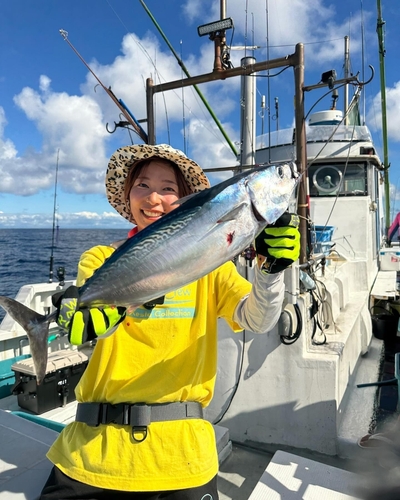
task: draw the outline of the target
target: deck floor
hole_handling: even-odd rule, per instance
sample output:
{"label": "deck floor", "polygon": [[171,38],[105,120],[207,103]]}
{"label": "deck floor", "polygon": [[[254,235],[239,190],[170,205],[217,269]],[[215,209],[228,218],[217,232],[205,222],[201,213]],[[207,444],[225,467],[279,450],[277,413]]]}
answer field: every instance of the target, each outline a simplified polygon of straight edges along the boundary
{"label": "deck floor", "polygon": [[[252,447],[237,443],[233,443],[232,454],[221,464],[218,479],[218,488],[221,500],[247,500],[256,486],[274,455],[275,449],[256,445]],[[396,383],[377,387],[377,406],[376,421],[371,423],[371,431],[381,431],[397,418],[398,412],[398,388]],[[314,453],[296,450],[285,450],[324,464],[326,464],[365,475],[371,462],[371,453],[364,453],[365,462],[345,461],[336,457],[320,456]],[[382,358],[382,367],[379,381],[393,380],[395,369],[394,354],[400,351],[400,337],[394,337],[385,343],[385,348]],[[77,402],[68,404],[66,408],[56,408],[39,416],[41,417],[58,421],[66,424],[73,421]],[[0,409],[11,411],[22,411],[18,405],[16,395],[0,399]],[[400,457],[398,463],[400,471]]]}

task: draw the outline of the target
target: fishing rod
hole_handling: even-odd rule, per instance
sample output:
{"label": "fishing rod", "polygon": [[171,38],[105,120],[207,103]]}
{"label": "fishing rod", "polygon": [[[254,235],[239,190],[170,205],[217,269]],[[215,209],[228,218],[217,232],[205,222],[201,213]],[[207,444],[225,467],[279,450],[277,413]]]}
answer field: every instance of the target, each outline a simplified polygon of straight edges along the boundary
{"label": "fishing rod", "polygon": [[[222,125],[199,88],[196,84],[192,84],[194,89],[207,109],[218,128],[227,142],[235,157],[237,157],[238,153],[234,145],[227,134]],[[182,60],[178,55],[171,44],[158,23],[149,9],[143,0],[140,0],[140,2],[153,23],[157,29],[171,51],[185,75],[190,79],[191,76],[185,65]]]}
{"label": "fishing rod", "polygon": [[379,52],[380,74],[381,105],[382,127],[383,149],[384,184],[385,202],[385,233],[387,237],[390,226],[390,192],[389,169],[390,167],[388,149],[387,118],[386,111],[386,92],[385,69],[385,64],[384,60],[386,53],[384,42],[384,34],[383,29],[385,22],[382,17],[381,0],[377,0],[378,19],[377,20],[377,29]]}
{"label": "fishing rod", "polygon": [[144,142],[144,143],[148,144],[148,136],[139,123],[129,110],[121,99],[118,99],[111,89],[111,87],[106,87],[97,76],[89,66],[83,58],[68,39],[68,32],[62,29],[58,30],[65,41],[66,41],[100,85],[111,98],[120,110],[126,119],[128,123],[132,126],[135,132]]}
{"label": "fishing rod", "polygon": [[59,148],[57,152],[56,170],[55,179],[54,196],[53,217],[52,234],[51,253],[50,257],[49,278],[49,283],[53,283],[53,274],[54,252],[55,243],[56,227],[56,213],[57,201],[56,203],[57,195],[58,170],[59,162]]}

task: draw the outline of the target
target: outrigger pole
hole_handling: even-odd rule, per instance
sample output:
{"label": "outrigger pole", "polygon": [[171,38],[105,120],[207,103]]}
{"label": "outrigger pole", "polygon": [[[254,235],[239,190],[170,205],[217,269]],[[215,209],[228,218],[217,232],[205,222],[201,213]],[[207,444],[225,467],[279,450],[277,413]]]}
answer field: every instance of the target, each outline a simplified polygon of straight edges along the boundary
{"label": "outrigger pole", "polygon": [[389,172],[390,165],[388,155],[387,123],[386,108],[386,94],[385,71],[385,66],[384,61],[385,53],[383,31],[383,27],[385,23],[382,18],[381,9],[381,1],[377,0],[378,17],[377,22],[377,30],[379,49],[380,73],[381,101],[382,128],[383,144],[383,156],[384,178],[385,206],[385,217],[386,235],[387,237],[390,226],[390,195]]}
{"label": "outrigger pole", "polygon": [[[197,93],[219,129],[232,151],[236,158],[238,155],[237,150],[227,134],[224,129],[214,112],[208,103],[206,99],[200,90],[197,85],[193,85],[193,87]],[[159,25],[149,9],[148,8],[143,0],[139,0],[148,15],[166,43],[177,61],[182,70],[189,79],[191,76],[188,71],[182,60],[181,60],[169,41]]]}
{"label": "outrigger pole", "polygon": [[64,39],[69,45],[86,67],[94,77],[100,85],[111,98],[120,110],[126,119],[128,123],[132,126],[135,132],[147,145],[148,142],[148,137],[146,133],[135,118],[124,104],[122,100],[118,99],[112,91],[110,87],[106,87],[92,70],[83,58],[71,43],[68,38],[68,32],[62,29],[58,30]]}

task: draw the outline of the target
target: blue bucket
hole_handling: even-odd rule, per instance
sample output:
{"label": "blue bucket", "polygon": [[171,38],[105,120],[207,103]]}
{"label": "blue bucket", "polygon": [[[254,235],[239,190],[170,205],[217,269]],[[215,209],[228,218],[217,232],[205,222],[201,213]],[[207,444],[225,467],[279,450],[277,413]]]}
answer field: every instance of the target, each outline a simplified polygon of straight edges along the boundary
{"label": "blue bucket", "polygon": [[330,242],[332,239],[333,233],[335,229],[335,226],[314,226],[314,228],[311,232],[311,240],[313,244],[324,242]]}

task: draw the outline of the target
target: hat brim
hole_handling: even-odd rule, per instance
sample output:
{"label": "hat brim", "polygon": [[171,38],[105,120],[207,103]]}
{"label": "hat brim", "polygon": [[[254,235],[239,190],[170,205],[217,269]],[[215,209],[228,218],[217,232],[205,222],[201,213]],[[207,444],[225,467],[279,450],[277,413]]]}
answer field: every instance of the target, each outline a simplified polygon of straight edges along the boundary
{"label": "hat brim", "polygon": [[105,182],[107,198],[109,202],[117,212],[130,222],[135,223],[128,205],[124,196],[125,182],[130,169],[139,161],[146,160],[156,157],[168,160],[176,164],[182,173],[187,184],[190,190],[194,193],[202,191],[210,186],[209,180],[201,168],[197,163],[190,159],[181,151],[166,144],[154,145],[143,144],[121,147],[110,158],[107,169]]}

